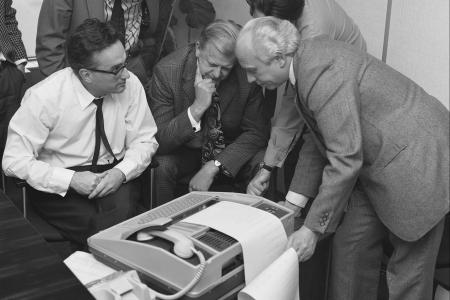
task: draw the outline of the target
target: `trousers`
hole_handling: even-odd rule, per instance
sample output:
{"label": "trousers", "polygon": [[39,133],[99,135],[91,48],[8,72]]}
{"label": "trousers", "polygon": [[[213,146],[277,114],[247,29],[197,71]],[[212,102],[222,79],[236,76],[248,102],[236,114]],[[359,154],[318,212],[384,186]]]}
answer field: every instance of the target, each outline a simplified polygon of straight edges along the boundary
{"label": "trousers", "polygon": [[389,231],[378,218],[365,192],[357,187],[352,194],[347,211],[335,234],[333,241],[329,292],[328,299],[339,300],[376,300],[379,285],[380,269],[383,257],[383,241],[388,238],[393,247],[393,252],[388,261],[386,270],[387,284],[390,300],[423,300],[432,299],[434,269],[444,227],[444,219],[424,236],[417,241],[409,242],[402,240]]}
{"label": "trousers", "polygon": [[140,196],[140,182],[137,178],[133,180],[122,184],[117,191],[102,198],[90,199],[70,189],[64,197],[59,195],[38,191],[32,188],[28,188],[28,194],[34,210],[45,220],[56,228],[64,238],[72,242],[76,248],[83,250],[87,250],[87,238],[101,230],[105,229],[136,215],[137,213],[137,206]]}

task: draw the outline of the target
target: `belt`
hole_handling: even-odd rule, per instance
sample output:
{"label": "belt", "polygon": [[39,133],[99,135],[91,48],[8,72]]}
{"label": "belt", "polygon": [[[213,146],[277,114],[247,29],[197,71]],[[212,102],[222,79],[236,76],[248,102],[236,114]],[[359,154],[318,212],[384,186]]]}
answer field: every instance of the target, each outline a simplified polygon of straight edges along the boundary
{"label": "belt", "polygon": [[113,168],[115,166],[123,160],[121,159],[110,164],[102,165],[91,165],[79,166],[69,167],[68,169],[78,172],[89,171],[95,173],[101,173],[108,170]]}

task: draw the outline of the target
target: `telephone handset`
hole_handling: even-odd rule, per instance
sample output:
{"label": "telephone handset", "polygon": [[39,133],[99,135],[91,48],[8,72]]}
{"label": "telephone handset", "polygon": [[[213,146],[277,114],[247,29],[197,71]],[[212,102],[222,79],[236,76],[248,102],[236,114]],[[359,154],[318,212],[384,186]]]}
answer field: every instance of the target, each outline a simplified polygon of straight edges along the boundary
{"label": "telephone handset", "polygon": [[153,229],[146,231],[143,230],[138,232],[136,238],[139,241],[146,241],[151,239],[156,236],[157,237],[171,241],[174,245],[174,252],[178,257],[185,258],[189,258],[195,253],[199,259],[200,264],[196,273],[190,283],[176,293],[172,295],[166,295],[153,290],[153,293],[159,298],[168,300],[177,299],[181,297],[187,293],[200,279],[206,266],[206,262],[204,257],[201,251],[195,249],[193,242],[188,237],[181,233],[171,229],[163,230],[156,230]]}
{"label": "telephone handset", "polygon": [[174,230],[169,229],[164,231],[155,230],[147,231],[142,231],[138,232],[137,237],[137,241],[146,241],[151,239],[155,236],[164,239],[168,240],[174,244],[174,253],[179,257],[184,258],[188,258],[192,257],[194,245],[192,241],[187,237],[183,234]]}

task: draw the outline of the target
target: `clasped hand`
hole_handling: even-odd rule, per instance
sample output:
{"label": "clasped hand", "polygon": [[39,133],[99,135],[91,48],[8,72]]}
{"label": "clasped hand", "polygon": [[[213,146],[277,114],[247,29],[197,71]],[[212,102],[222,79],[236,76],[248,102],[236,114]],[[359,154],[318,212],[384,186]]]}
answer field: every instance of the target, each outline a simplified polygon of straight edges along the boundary
{"label": "clasped hand", "polygon": [[70,188],[74,189],[78,193],[81,195],[87,195],[89,199],[100,198],[110,194],[116,191],[121,185],[125,181],[125,176],[118,168],[113,168],[102,173],[97,174],[89,171],[79,172],[75,172],[70,183]]}
{"label": "clasped hand", "polygon": [[247,187],[247,194],[260,196],[267,190],[269,186],[269,182],[271,174],[268,170],[262,169],[261,168],[250,182]]}
{"label": "clasped hand", "polygon": [[208,191],[210,187],[213,182],[215,176],[219,171],[218,167],[214,165],[214,161],[211,160],[206,163],[205,164],[193,177],[190,181],[189,184],[189,191]]}

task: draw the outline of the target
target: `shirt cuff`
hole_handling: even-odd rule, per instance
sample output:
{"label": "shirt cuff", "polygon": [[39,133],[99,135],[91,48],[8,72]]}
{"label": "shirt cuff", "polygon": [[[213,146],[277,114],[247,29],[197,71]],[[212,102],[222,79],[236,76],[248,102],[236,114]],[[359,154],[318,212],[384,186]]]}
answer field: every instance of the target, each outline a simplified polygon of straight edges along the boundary
{"label": "shirt cuff", "polygon": [[14,62],[16,63],[14,64],[19,65],[23,63],[27,63],[27,59],[21,59]]}
{"label": "shirt cuff", "polygon": [[137,168],[137,164],[134,162],[130,160],[124,160],[118,164],[113,168],[115,168],[119,169],[125,176],[125,182],[129,180],[131,173]]}
{"label": "shirt cuff", "polygon": [[187,111],[188,117],[192,126],[192,127],[195,133],[196,132],[197,132],[201,130],[201,123],[196,121],[193,117],[191,113],[190,106]]}
{"label": "shirt cuff", "polygon": [[299,207],[304,208],[306,205],[309,199],[305,196],[291,191],[289,191],[286,196],[285,199],[290,203]]}
{"label": "shirt cuff", "polygon": [[63,168],[54,168],[50,183],[49,183],[51,188],[55,193],[60,195],[60,196],[64,197],[69,189],[70,183],[75,172],[75,171]]}

